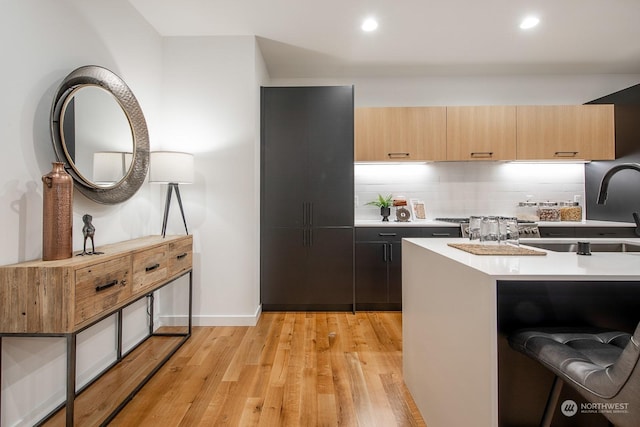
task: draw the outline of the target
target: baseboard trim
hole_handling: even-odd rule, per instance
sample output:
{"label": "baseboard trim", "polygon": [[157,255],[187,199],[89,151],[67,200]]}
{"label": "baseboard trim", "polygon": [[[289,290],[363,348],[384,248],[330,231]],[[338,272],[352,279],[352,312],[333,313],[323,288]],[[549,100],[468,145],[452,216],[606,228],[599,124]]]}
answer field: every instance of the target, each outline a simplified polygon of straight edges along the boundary
{"label": "baseboard trim", "polygon": [[[253,315],[194,315],[192,319],[192,326],[256,326],[262,312],[262,307],[260,304]],[[159,316],[160,325],[173,326],[187,325],[187,315],[180,315],[178,316]]]}

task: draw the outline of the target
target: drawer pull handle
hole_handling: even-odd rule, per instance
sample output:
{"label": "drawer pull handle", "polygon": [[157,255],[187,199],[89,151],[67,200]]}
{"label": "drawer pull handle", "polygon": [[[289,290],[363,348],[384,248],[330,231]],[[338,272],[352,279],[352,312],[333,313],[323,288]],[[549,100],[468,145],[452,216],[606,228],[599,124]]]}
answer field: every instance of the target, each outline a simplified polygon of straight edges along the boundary
{"label": "drawer pull handle", "polygon": [[384,237],[392,237],[397,236],[397,233],[381,233],[383,232],[379,233],[379,236]]}
{"label": "drawer pull handle", "polygon": [[437,233],[435,232],[431,234],[433,235],[431,236],[436,237],[449,237],[452,235],[449,233]]}
{"label": "drawer pull handle", "polygon": [[471,152],[470,154],[472,158],[490,158],[493,156],[493,152]]}
{"label": "drawer pull handle", "polygon": [[180,260],[184,258],[188,255],[187,253],[183,253],[181,254],[176,256],[177,259]]}
{"label": "drawer pull handle", "polygon": [[160,264],[157,263],[151,266],[146,267],[145,270],[146,272],[150,272],[154,270],[155,270],[160,267]]}
{"label": "drawer pull handle", "polygon": [[99,292],[114,286],[117,285],[118,281],[119,280],[114,280],[112,281],[102,285],[96,286],[95,290],[97,291],[95,292]]}
{"label": "drawer pull handle", "polygon": [[388,153],[388,157],[391,158],[406,158],[410,156],[410,153],[406,152],[390,152],[392,153]]}
{"label": "drawer pull handle", "polygon": [[578,151],[558,151],[553,154],[557,157],[576,157],[578,153]]}

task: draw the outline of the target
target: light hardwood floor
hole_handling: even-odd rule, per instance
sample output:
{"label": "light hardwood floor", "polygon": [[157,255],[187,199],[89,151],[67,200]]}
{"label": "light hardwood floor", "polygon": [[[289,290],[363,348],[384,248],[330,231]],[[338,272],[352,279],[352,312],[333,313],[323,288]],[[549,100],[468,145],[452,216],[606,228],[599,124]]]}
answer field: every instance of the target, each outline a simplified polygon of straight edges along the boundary
{"label": "light hardwood floor", "polygon": [[195,327],[191,338],[136,396],[112,422],[112,426],[339,426],[426,426],[402,380],[402,321],[400,312],[319,313],[263,313],[256,327]]}

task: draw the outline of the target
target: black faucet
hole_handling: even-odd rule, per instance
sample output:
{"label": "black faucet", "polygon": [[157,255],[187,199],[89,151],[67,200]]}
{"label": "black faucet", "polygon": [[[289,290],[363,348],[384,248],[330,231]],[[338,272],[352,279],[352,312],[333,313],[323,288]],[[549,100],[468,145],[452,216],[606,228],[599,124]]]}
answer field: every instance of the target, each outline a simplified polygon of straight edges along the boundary
{"label": "black faucet", "polygon": [[[603,205],[606,201],[608,192],[609,182],[613,175],[622,170],[629,169],[635,170],[640,172],[640,164],[636,163],[624,163],[615,166],[608,170],[603,177],[601,181],[597,200],[597,204]],[[640,236],[640,216],[637,212],[633,212],[633,216],[636,227],[635,234]]]}

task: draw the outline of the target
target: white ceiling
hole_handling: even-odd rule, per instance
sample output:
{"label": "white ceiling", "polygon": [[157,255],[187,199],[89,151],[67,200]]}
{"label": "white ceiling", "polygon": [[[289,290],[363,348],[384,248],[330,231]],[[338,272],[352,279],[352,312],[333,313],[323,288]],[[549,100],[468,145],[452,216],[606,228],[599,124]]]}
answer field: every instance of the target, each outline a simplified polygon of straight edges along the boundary
{"label": "white ceiling", "polygon": [[[256,35],[271,78],[306,77],[451,75],[569,73],[640,73],[640,0],[179,0],[128,0],[162,36]],[[536,14],[542,22],[534,30],[524,31],[519,28],[519,21],[527,14]],[[367,16],[377,17],[379,29],[372,33],[361,32],[360,23]]]}

